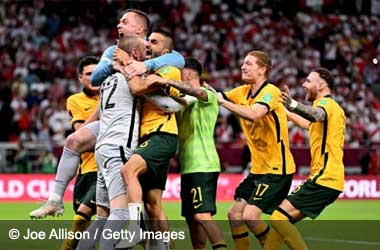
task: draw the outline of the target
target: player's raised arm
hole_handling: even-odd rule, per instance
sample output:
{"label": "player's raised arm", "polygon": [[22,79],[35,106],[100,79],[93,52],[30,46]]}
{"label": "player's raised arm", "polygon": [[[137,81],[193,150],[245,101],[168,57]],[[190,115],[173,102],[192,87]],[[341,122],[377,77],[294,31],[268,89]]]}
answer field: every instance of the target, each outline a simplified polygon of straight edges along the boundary
{"label": "player's raised arm", "polygon": [[226,108],[239,117],[253,122],[258,119],[266,115],[269,111],[267,106],[259,103],[255,103],[251,108],[241,105],[235,104],[223,98],[223,97],[219,92],[217,96],[218,97],[218,101],[220,105]]}
{"label": "player's raised arm", "polygon": [[115,71],[112,66],[112,62],[113,58],[112,55],[116,48],[116,46],[115,45],[107,48],[103,53],[101,58],[99,62],[95,68],[91,76],[91,84],[94,86],[100,86],[100,85],[107,77],[115,72]]}
{"label": "player's raised arm", "polygon": [[289,89],[286,85],[283,92],[282,90],[281,97],[282,101],[287,109],[290,111],[299,115],[305,119],[311,122],[322,121],[324,121],[326,117],[326,113],[325,112],[322,108],[318,107],[314,107],[302,104],[303,103],[298,102],[290,97]]}

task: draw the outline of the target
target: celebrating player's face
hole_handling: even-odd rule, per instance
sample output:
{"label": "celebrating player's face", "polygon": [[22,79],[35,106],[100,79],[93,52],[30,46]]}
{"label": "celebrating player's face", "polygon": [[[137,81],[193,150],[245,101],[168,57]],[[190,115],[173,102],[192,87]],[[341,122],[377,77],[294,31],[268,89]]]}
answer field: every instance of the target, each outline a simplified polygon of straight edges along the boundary
{"label": "celebrating player's face", "polygon": [[159,33],[153,33],[149,36],[148,40],[146,48],[147,48],[147,58],[154,58],[159,56],[163,54],[163,52],[167,49],[165,46],[165,37]]}
{"label": "celebrating player's face", "polygon": [[127,12],[127,13],[123,15],[118,24],[117,27],[119,35],[119,37],[121,37],[126,34],[134,34],[138,33],[139,29],[142,29],[141,24],[138,23],[137,18],[137,14],[132,12]]}
{"label": "celebrating player's face", "polygon": [[303,86],[306,92],[306,98],[304,98],[308,101],[313,101],[315,100],[318,93],[319,88],[324,84],[318,73],[314,72],[311,72],[308,76],[303,84]]}
{"label": "celebrating player's face", "polygon": [[98,93],[99,91],[99,87],[96,87],[92,86],[90,81],[91,75],[93,71],[96,66],[96,64],[92,64],[84,67],[82,72],[79,76],[79,81],[84,85],[86,89],[90,90],[91,92]]}
{"label": "celebrating player's face", "polygon": [[242,72],[242,80],[247,82],[249,83],[256,82],[260,75],[263,70],[265,71],[265,67],[260,67],[257,63],[257,58],[251,55],[247,55],[249,56],[246,56],[243,62],[243,64],[241,68]]}

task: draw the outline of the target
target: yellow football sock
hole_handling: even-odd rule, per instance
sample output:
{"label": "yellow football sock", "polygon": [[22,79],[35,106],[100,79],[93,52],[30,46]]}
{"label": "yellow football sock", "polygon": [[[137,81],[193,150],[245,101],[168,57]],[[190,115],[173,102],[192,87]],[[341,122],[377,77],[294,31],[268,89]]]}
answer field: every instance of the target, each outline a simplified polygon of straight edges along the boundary
{"label": "yellow football sock", "polygon": [[246,225],[244,223],[244,225],[237,227],[231,227],[232,235],[232,237],[234,241],[235,246],[235,250],[249,250],[250,248],[250,243],[248,229]]}
{"label": "yellow football sock", "polygon": [[264,250],[282,250],[282,247],[284,243],[284,241],[281,235],[272,227],[271,227],[268,233],[264,243]]}
{"label": "yellow football sock", "polygon": [[[89,225],[90,223],[90,218],[83,214],[76,214],[75,216],[74,214],[73,220],[72,227],[71,225],[70,231],[76,232],[79,231],[85,231]],[[60,249],[63,250],[75,250],[78,243],[78,240],[74,239],[70,240],[71,239],[65,239],[62,244]]]}
{"label": "yellow football sock", "polygon": [[219,241],[213,244],[212,245],[213,250],[222,250],[227,249],[227,246],[225,240],[220,240],[222,241]]}
{"label": "yellow football sock", "polygon": [[306,250],[308,249],[301,235],[295,226],[291,223],[290,222],[288,217],[282,213],[277,210],[272,214],[271,219],[272,225],[275,230],[282,236],[286,244],[293,250]]}
{"label": "yellow football sock", "polygon": [[261,246],[264,246],[264,243],[270,228],[264,221],[259,221],[259,224],[254,228],[253,232],[256,238],[258,239]]}

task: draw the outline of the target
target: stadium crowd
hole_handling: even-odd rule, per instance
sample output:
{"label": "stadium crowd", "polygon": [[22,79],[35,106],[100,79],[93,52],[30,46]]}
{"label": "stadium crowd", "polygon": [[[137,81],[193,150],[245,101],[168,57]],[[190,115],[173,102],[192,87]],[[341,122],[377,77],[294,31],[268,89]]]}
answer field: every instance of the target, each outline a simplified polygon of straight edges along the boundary
{"label": "stadium crowd", "polygon": [[[302,81],[311,69],[321,66],[331,69],[337,82],[335,97],[346,111],[347,119],[346,144],[353,147],[380,143],[380,69],[379,65],[380,45],[380,19],[373,1],[372,6],[367,6],[367,15],[358,15],[359,8],[346,14],[333,11],[328,15],[319,11],[317,6],[313,9],[303,4],[286,13],[279,11],[280,5],[273,4],[273,8],[267,3],[280,1],[187,1],[159,1],[139,2],[112,1],[92,2],[84,1],[79,3],[37,0],[32,2],[14,1],[1,1],[0,6],[0,119],[0,141],[37,141],[46,143],[47,148],[63,145],[65,138],[71,131],[70,119],[65,109],[66,98],[82,88],[76,78],[75,64],[85,55],[99,55],[108,46],[114,43],[117,35],[114,26],[123,10],[129,7],[138,7],[146,11],[157,26],[169,29],[175,36],[176,50],[184,55],[197,57],[205,66],[204,79],[220,90],[227,90],[239,84],[241,60],[248,51],[255,49],[268,52],[272,59],[274,67],[270,78],[272,82],[289,85],[292,95],[297,99],[303,96]],[[215,138],[220,142],[244,141],[237,122],[227,110],[221,110]],[[290,140],[293,145],[307,145],[307,133],[290,125]]]}

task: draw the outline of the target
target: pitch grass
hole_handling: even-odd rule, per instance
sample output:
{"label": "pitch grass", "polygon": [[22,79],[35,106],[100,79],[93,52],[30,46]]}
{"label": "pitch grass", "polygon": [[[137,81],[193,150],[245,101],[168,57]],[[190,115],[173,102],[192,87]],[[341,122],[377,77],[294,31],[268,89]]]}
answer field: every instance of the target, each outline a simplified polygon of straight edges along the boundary
{"label": "pitch grass", "polygon": [[[316,219],[321,220],[379,220],[380,224],[380,200],[376,201],[351,201],[339,200],[325,209],[321,215]],[[0,203],[0,220],[27,220],[29,212],[39,207],[39,205],[36,201],[35,203]],[[183,220],[180,214],[181,212],[181,207],[180,202],[164,202],[163,206],[169,220]],[[217,206],[218,212],[214,218],[217,220],[227,220],[227,212],[233,202],[218,202]],[[55,218],[61,220],[71,220],[74,214],[73,212],[71,203],[65,203],[65,212],[64,216]]]}
{"label": "pitch grass", "polygon": [[[342,200],[335,203],[327,208],[318,219],[314,221],[308,220],[298,223],[297,226],[305,239],[310,249],[317,250],[333,249],[336,250],[355,250],[360,249],[371,250],[380,249],[380,241],[378,227],[380,223],[380,201],[344,201]],[[42,224],[33,224],[28,217],[28,213],[32,210],[38,207],[38,203],[0,203],[0,222],[1,226],[0,233],[0,243],[3,249],[59,249],[60,241],[12,241],[6,237],[10,228],[28,227],[39,228]],[[179,232],[183,230],[186,234],[185,240],[179,241],[175,241],[175,249],[187,250],[191,248],[190,240],[185,223],[180,215],[180,202],[164,202],[164,209],[170,220],[171,230]],[[218,214],[214,217],[221,226],[229,249],[233,249],[233,244],[227,220],[227,212],[232,203],[230,202],[218,202]],[[57,218],[53,218],[54,221],[49,221],[55,227],[67,227],[71,223],[67,221],[56,224],[59,220],[71,220],[73,215],[71,203],[65,203],[66,212],[64,216]],[[256,240],[251,236],[251,249],[261,249],[258,245]],[[41,221],[45,227],[50,223]],[[18,220],[13,222],[8,220]],[[135,249],[141,249],[139,246]],[[211,249],[210,245],[207,249]]]}

